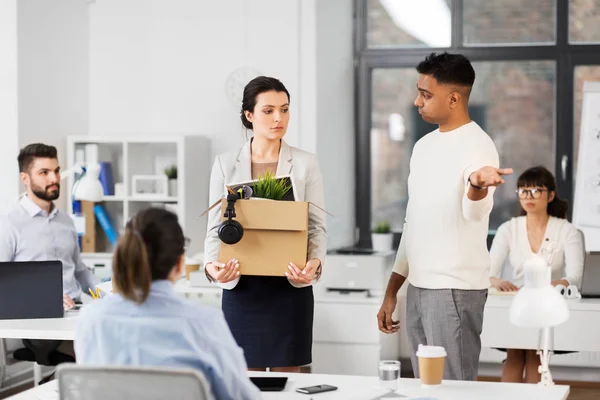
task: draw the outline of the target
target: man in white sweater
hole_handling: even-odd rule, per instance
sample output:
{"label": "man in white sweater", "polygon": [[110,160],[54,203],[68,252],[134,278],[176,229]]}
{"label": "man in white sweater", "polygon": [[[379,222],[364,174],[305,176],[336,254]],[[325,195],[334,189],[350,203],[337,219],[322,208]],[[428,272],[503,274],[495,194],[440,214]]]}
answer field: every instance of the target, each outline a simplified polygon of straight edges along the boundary
{"label": "man in white sweater", "polygon": [[407,277],[409,282],[407,290],[406,329],[411,350],[411,359],[415,376],[419,377],[417,359],[415,353],[419,344],[444,346],[447,354],[443,379],[476,380],[481,346],[480,336],[489,280],[490,259],[486,244],[490,212],[493,206],[493,194],[495,187],[505,182],[501,176],[512,173],[512,169],[499,169],[499,158],[492,139],[468,115],[468,100],[476,75],[468,59],[461,55],[444,53],[437,55],[433,53],[418,65],[417,97],[414,103],[425,121],[440,125],[438,129],[426,135],[415,144],[411,157],[408,183],[409,199],[402,237],[383,303],[378,314],[379,329],[387,334],[399,331],[398,321],[392,319],[397,300],[397,293]]}

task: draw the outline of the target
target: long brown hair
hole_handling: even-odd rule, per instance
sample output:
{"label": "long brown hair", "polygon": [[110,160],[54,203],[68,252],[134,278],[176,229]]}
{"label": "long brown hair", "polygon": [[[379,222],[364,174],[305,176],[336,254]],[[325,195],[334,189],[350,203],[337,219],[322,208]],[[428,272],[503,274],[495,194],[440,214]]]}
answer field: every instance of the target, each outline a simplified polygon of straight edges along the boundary
{"label": "long brown hair", "polygon": [[140,304],[146,300],[149,294],[152,280],[166,280],[170,273],[178,263],[185,250],[185,238],[177,217],[174,213],[160,208],[149,208],[139,212],[127,223],[125,232],[119,239],[113,258],[113,283],[116,291],[125,298]]}
{"label": "long brown hair", "polygon": [[[537,166],[524,171],[519,177],[517,183],[517,188],[528,187],[545,187],[548,191],[549,197],[551,192],[555,193],[554,199],[548,203],[547,212],[550,215],[558,218],[567,219],[568,209],[568,203],[564,200],[560,199],[556,190],[556,185],[554,176],[549,170],[542,166]],[[521,209],[521,215],[526,215],[525,210]]]}

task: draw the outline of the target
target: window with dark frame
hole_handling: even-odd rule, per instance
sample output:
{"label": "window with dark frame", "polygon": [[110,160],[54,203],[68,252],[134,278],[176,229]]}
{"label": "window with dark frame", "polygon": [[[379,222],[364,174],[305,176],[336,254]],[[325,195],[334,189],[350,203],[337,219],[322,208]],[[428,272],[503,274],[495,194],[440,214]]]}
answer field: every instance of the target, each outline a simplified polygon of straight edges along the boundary
{"label": "window with dark frame", "polygon": [[477,76],[470,103],[471,118],[481,125],[496,143],[502,166],[515,168],[515,173],[495,195],[495,207],[490,219],[490,235],[503,222],[518,214],[519,208],[514,189],[516,178],[524,169],[537,165],[544,165],[556,174],[559,195],[573,204],[572,197],[577,156],[583,81],[600,79],[600,0],[431,0],[420,2],[408,2],[393,0],[355,0],[356,120],[356,218],[359,231],[359,246],[369,247],[372,226],[383,220],[389,221],[398,239],[401,233],[408,196],[406,184],[410,157],[414,142],[437,127],[421,121],[413,105],[417,75],[415,66],[430,53],[445,51],[464,54],[472,61]]}

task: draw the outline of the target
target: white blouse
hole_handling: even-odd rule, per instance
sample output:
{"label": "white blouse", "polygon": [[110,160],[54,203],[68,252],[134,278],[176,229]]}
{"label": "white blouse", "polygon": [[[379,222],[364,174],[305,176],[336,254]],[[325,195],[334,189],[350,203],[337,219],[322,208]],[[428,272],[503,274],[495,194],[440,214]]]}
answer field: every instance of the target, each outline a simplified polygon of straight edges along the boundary
{"label": "white blouse", "polygon": [[[545,259],[552,270],[552,281],[565,279],[580,289],[584,263],[584,248],[582,234],[570,223],[566,219],[550,217],[542,243],[537,254]],[[514,284],[518,286],[523,285],[524,276],[523,264],[533,253],[528,238],[525,215],[507,221],[498,228],[490,252],[491,261],[490,276],[500,278],[502,268],[507,258],[512,271],[512,275],[503,274]]]}

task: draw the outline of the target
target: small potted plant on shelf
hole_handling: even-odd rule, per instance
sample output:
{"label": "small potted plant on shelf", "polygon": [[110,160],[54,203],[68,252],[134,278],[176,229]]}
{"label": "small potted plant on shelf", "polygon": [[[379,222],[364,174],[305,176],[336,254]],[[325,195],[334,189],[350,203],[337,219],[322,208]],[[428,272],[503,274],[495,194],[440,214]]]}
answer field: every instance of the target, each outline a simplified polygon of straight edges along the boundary
{"label": "small potted plant on shelf", "polygon": [[166,168],[164,172],[168,179],[168,186],[169,190],[168,191],[170,196],[177,196],[178,194],[177,177],[177,166],[175,165],[171,165],[170,167]]}
{"label": "small potted plant on shelf", "polygon": [[390,223],[386,221],[379,221],[376,225],[372,233],[372,246],[373,250],[378,251],[391,251],[393,244],[393,232],[392,234]]}
{"label": "small potted plant on shelf", "polygon": [[264,175],[260,176],[257,181],[253,183],[252,187],[253,197],[274,200],[284,200],[292,189],[292,185],[288,178],[276,178],[274,174],[268,171]]}

